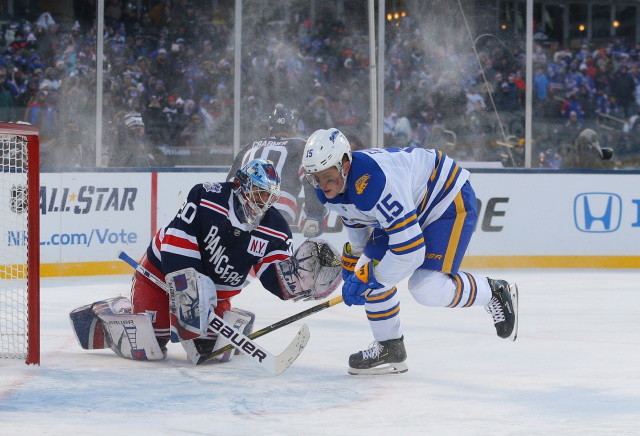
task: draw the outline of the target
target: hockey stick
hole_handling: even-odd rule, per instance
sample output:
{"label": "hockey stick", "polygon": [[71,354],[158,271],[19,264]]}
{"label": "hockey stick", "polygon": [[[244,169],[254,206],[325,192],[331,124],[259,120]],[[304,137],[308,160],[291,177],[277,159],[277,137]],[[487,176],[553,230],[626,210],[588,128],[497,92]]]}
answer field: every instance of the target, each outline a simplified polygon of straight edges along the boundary
{"label": "hockey stick", "polygon": [[[260,337],[275,330],[299,320],[310,315],[343,302],[342,296],[338,296],[315,306],[286,318],[248,335],[248,338],[253,339]],[[215,350],[210,354],[205,356],[201,356],[196,364],[198,365],[230,350],[234,347],[230,344],[219,349]]]}
{"label": "hockey stick", "polygon": [[[220,317],[213,313],[213,318],[210,322],[210,327],[218,333],[232,342],[227,349],[236,348],[249,356],[274,375],[278,375],[286,370],[298,357],[304,349],[310,338],[310,333],[308,328],[305,323],[300,329],[292,341],[283,352],[278,355],[273,355],[257,344],[249,337],[237,331]],[[146,277],[166,292],[170,292],[167,284],[143,266],[122,251],[117,255],[122,260],[129,264],[138,272]]]}

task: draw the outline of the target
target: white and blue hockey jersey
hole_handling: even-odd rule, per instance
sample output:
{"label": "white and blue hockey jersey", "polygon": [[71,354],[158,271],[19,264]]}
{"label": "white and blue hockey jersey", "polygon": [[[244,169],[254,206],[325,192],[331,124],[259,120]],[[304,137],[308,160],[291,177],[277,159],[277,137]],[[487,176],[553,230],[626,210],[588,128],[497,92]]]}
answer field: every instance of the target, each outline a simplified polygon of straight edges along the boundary
{"label": "white and blue hockey jersey", "polygon": [[327,199],[320,189],[315,190],[319,199],[329,209],[341,216],[348,232],[349,240],[354,250],[362,251],[370,236],[372,227],[384,230],[389,237],[388,250],[375,269],[375,278],[384,286],[394,286],[421,265],[425,257],[425,245],[422,230],[444,213],[469,177],[469,172],[461,167],[453,160],[439,151],[416,148],[390,148],[386,149],[371,149],[354,152],[351,168],[348,175],[344,192],[332,199]]}

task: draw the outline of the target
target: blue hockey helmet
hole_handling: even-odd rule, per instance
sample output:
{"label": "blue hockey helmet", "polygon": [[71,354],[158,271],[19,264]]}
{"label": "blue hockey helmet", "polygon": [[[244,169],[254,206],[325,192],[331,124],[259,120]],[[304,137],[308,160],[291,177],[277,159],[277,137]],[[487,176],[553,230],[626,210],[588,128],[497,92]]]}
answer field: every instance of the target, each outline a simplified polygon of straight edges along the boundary
{"label": "blue hockey helmet", "polygon": [[236,192],[241,205],[245,221],[253,225],[258,224],[266,212],[280,197],[280,177],[271,161],[260,159],[253,159],[242,168],[236,172],[235,181],[237,187]]}

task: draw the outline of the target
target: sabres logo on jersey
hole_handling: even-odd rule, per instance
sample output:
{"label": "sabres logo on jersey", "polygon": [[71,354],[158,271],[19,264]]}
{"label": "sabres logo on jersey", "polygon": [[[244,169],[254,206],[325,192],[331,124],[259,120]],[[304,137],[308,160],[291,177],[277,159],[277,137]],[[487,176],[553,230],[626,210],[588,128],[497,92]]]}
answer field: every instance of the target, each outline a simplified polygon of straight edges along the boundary
{"label": "sabres logo on jersey", "polygon": [[221,193],[221,187],[220,183],[216,183],[206,182],[202,184],[204,188],[207,192]]}
{"label": "sabres logo on jersey", "polygon": [[371,176],[368,174],[366,174],[357,179],[355,183],[355,187],[357,194],[362,194],[367,186],[369,180]]}

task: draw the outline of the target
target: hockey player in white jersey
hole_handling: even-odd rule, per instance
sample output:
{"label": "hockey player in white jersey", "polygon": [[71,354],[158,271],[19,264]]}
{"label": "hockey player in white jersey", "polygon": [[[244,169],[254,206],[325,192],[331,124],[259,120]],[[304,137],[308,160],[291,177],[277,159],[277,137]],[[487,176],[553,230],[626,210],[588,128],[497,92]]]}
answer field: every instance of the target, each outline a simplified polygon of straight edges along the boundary
{"label": "hockey player in white jersey", "polygon": [[400,296],[396,285],[407,276],[409,290],[415,300],[424,305],[456,308],[478,306],[485,307],[491,313],[498,336],[512,340],[517,338],[518,310],[517,285],[460,271],[459,267],[471,238],[477,218],[476,197],[469,181],[469,173],[441,151],[411,148],[371,149],[352,152],[344,135],[337,128],[315,131],[307,140],[303,161],[307,179],[316,189],[317,196],[326,207],[340,215],[347,230],[348,240],[343,249],[343,298],[347,305],[363,305],[375,340],[369,349],[350,355],[349,374],[377,374],[407,372],[406,355],[400,318]]}

